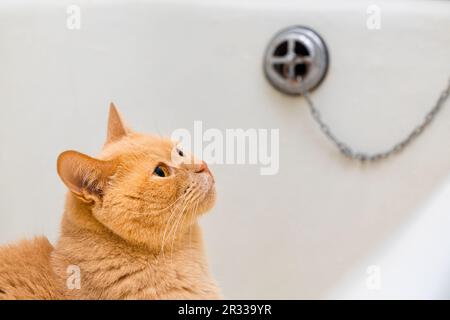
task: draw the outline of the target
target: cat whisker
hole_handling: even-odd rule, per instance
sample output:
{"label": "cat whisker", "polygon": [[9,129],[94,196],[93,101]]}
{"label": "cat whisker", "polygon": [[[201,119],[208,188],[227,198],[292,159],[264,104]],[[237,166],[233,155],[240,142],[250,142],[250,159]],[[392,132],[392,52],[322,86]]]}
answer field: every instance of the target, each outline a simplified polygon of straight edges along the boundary
{"label": "cat whisker", "polygon": [[189,195],[189,193],[191,193],[193,186],[189,186],[189,187],[185,189],[182,195],[178,197],[175,201],[166,207],[158,210],[153,211],[155,212],[159,212],[164,211],[168,209],[174,205],[183,197],[185,197]]}
{"label": "cat whisker", "polygon": [[195,197],[196,196],[196,192],[199,190],[199,186],[195,186],[191,188],[191,189],[184,199],[184,205],[182,209],[178,213],[176,217],[175,223],[172,226],[171,230],[170,230],[168,238],[172,235],[171,250],[171,258],[172,260],[173,250],[173,246],[176,238],[179,225],[183,223],[186,215],[184,214],[186,210],[186,209]]}
{"label": "cat whisker", "polygon": [[165,211],[177,203],[181,198],[186,196],[186,194],[184,193],[180,196],[173,202],[166,207],[161,209],[155,210],[153,211],[156,212],[160,212]]}
{"label": "cat whisker", "polygon": [[186,202],[183,208],[183,210],[181,210],[178,218],[175,225],[175,229],[173,233],[171,245],[171,262],[172,264],[173,251],[174,243],[176,238],[177,232],[180,222],[181,220],[181,225],[186,215],[184,214],[183,214],[185,210],[188,205],[188,202]]}
{"label": "cat whisker", "polygon": [[[166,234],[169,227],[169,224],[172,219],[172,218],[176,213],[176,209],[178,208],[176,208],[172,211],[171,209],[171,214],[165,225],[165,229],[164,229],[162,242],[161,247],[161,251],[163,255],[164,259],[165,258],[164,253],[164,246],[166,238]],[[176,203],[181,200],[183,202],[186,197],[188,195],[184,194],[179,197],[178,198],[172,205]]]}
{"label": "cat whisker", "polygon": [[[181,206],[185,203],[186,203],[186,199],[191,195],[195,188],[191,186],[186,189],[187,191],[178,198],[174,203],[179,202],[180,200],[180,202],[173,211],[171,209],[171,214],[165,225],[165,227],[161,246],[161,250],[163,254],[163,258],[164,256],[164,247],[166,239],[166,235],[167,231],[170,226],[170,222],[171,222],[173,217],[175,217],[175,222],[179,218],[176,218],[177,214],[178,214],[177,209],[182,207]],[[170,238],[170,235],[172,232],[174,226],[173,224],[167,237],[168,238]],[[182,215],[182,213],[184,209],[180,211]]]}
{"label": "cat whisker", "polygon": [[196,202],[195,209],[192,211],[191,212],[189,216],[189,246],[191,246],[192,242],[192,233],[193,223],[195,219],[195,214],[197,211],[200,200],[198,199]]}
{"label": "cat whisker", "polygon": [[[192,188],[188,194],[187,193],[183,201],[184,205],[182,210],[178,213],[181,215],[183,214],[186,208],[193,197],[193,196],[198,189],[196,186],[196,188]],[[172,231],[173,227],[171,230]]]}
{"label": "cat whisker", "polygon": [[[201,195],[200,194],[196,194],[198,195],[192,197],[191,202],[194,203],[195,203],[188,212],[187,215],[188,215],[189,235],[189,244],[191,244],[192,230],[193,223],[195,220],[195,214],[197,211],[200,200]],[[197,188],[196,192],[197,191],[201,188]],[[184,216],[183,218],[183,223],[184,221]]]}

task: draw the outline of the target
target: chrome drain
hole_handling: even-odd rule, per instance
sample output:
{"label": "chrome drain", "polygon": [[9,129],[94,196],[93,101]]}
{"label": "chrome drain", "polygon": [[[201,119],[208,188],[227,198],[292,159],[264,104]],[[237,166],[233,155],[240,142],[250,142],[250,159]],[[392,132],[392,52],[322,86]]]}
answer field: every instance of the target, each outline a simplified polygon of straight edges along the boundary
{"label": "chrome drain", "polygon": [[328,67],[328,61],[329,61],[327,48],[322,38],[316,32],[309,28],[301,26],[294,26],[283,30],[276,34],[270,42],[266,50],[264,61],[264,68],[266,77],[275,88],[284,93],[295,95],[310,91],[317,87],[325,77]]}

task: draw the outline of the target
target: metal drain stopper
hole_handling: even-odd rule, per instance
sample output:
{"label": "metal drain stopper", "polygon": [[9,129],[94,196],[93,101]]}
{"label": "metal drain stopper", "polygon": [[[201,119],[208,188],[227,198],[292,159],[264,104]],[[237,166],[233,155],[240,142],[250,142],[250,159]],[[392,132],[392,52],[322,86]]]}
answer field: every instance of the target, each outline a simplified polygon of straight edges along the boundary
{"label": "metal drain stopper", "polygon": [[309,28],[301,26],[294,26],[282,30],[274,36],[267,47],[264,59],[264,69],[266,77],[275,88],[284,93],[292,95],[298,95],[304,92],[310,91],[317,87],[325,77],[328,67],[328,52],[324,41],[316,32]]}

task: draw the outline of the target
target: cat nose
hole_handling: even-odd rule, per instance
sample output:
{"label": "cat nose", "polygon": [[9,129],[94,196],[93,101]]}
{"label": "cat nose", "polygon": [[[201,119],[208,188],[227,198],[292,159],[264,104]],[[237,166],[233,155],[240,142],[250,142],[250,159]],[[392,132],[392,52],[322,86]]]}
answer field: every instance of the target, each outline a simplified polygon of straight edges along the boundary
{"label": "cat nose", "polygon": [[209,172],[209,169],[205,161],[201,161],[201,162],[198,166],[195,171],[197,173],[205,172]]}

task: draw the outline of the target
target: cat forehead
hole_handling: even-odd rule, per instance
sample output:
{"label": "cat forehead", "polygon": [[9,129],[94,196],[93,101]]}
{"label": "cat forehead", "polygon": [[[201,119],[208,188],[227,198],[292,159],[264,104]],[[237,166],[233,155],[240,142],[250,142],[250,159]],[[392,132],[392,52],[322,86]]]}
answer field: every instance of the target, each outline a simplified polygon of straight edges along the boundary
{"label": "cat forehead", "polygon": [[104,159],[110,159],[127,155],[137,157],[135,158],[148,157],[156,159],[159,158],[170,158],[171,155],[174,148],[176,148],[176,143],[170,139],[157,136],[142,134],[132,134],[116,142],[106,145],[99,156]]}

